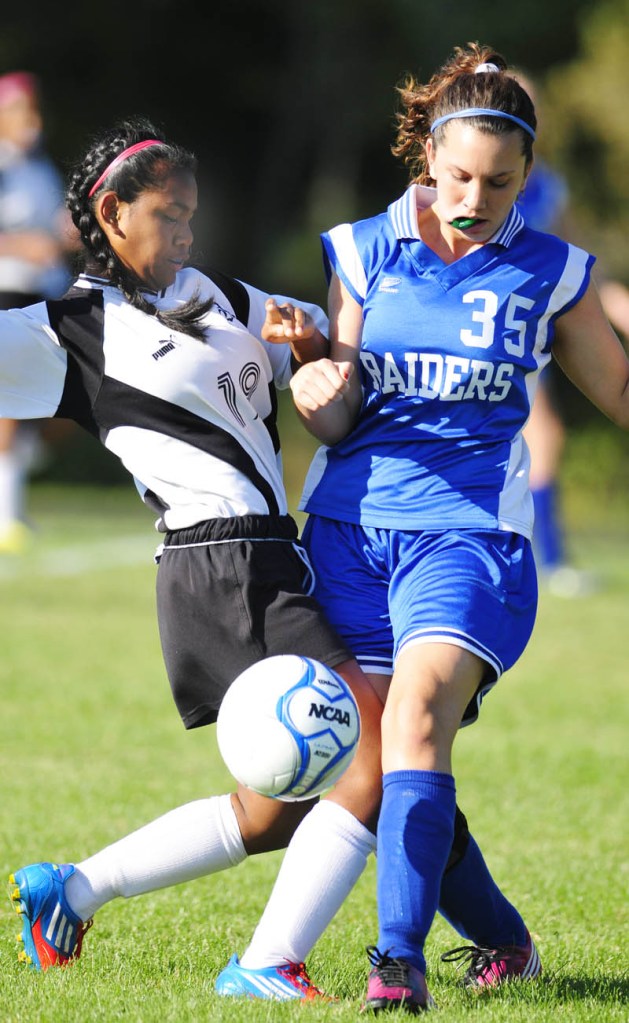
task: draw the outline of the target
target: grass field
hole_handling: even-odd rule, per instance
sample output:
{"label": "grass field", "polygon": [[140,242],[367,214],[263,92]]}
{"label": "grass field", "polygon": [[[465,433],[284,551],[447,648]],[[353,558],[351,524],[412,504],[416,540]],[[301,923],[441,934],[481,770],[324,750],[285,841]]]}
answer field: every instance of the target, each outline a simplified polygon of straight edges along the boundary
{"label": "grass field", "polygon": [[[572,540],[580,564],[597,572],[603,584],[596,594],[576,601],[542,596],[537,631],[524,658],[486,702],[479,724],[460,735],[456,760],[459,799],[497,877],[522,910],[539,946],[545,969],[544,980],[479,998],[460,990],[455,969],[439,964],[440,953],[461,942],[442,920],[436,921],[428,946],[430,983],[443,1023],[482,1019],[495,1023],[526,1021],[627,1021],[628,874],[627,637],[629,630],[629,534],[615,521],[613,535],[581,531]],[[230,781],[217,753],[213,728],[185,733],[172,703],[158,645],[155,620],[152,518],[128,488],[46,487],[33,487],[30,510],[39,530],[32,550],[21,558],[0,560],[1,663],[0,768],[0,875],[38,859],[77,860],[179,803],[228,789]],[[7,900],[0,914],[0,1023],[76,1023],[87,1021],[146,1023],[270,1020],[356,1021],[368,968],[363,946],[376,940],[375,875],[373,863],[313,953],[310,964],[312,979],[341,1000],[328,1004],[233,1003],[213,996],[213,981],[231,953],[243,949],[270,890],[281,856],[275,853],[243,864],[232,871],[128,902],[116,901],[99,912],[80,961],[67,970],[38,974],[17,965],[14,939],[20,925]]]}

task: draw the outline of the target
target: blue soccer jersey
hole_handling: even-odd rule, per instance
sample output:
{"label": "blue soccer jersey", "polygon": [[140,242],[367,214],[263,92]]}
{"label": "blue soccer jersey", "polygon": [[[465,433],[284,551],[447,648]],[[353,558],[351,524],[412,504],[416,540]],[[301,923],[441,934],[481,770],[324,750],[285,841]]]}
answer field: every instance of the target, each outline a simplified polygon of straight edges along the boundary
{"label": "blue soccer jersey", "polygon": [[594,257],[555,237],[528,229],[516,206],[490,242],[448,265],[420,240],[416,207],[430,205],[436,196],[435,190],[414,185],[383,214],[354,224],[341,225],[322,235],[326,261],[363,309],[363,331],[359,364],[364,399],[359,420],[348,436],[333,447],[319,449],[308,474],[301,505],[304,510],[348,522],[405,530],[462,528],[510,530],[531,537],[533,510],[528,485],[529,457],[521,433],[531,408],[538,375],[551,357],[555,320],[581,298],[587,288]]}

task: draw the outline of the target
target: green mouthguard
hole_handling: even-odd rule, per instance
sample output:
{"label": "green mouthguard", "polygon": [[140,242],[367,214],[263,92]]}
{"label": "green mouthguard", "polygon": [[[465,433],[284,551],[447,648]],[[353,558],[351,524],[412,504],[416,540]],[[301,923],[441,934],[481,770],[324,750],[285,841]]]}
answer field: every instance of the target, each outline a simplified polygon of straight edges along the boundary
{"label": "green mouthguard", "polygon": [[455,218],[450,224],[457,229],[465,229],[471,227],[478,222],[478,218]]}

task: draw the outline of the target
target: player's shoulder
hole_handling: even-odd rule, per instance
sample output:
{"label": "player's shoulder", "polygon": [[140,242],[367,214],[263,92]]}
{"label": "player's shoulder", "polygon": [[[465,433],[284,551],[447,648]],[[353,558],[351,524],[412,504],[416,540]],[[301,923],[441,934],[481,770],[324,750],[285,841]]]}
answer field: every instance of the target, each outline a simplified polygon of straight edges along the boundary
{"label": "player's shoulder", "polygon": [[525,222],[516,238],[525,240],[530,244],[539,244],[553,248],[566,248],[570,243],[553,233],[534,228]]}
{"label": "player's shoulder", "polygon": [[219,306],[222,315],[229,314],[245,325],[248,321],[251,299],[247,286],[241,281],[213,268],[186,267],[178,272],[175,282],[168,291],[168,296],[177,302],[186,301],[194,297],[204,301],[210,299]]}
{"label": "player's shoulder", "polygon": [[532,228],[525,223],[521,230],[516,237],[514,244],[515,253],[530,254],[535,255],[540,258],[551,258],[555,257],[564,260],[571,254],[586,252],[577,246],[555,234],[546,232]]}
{"label": "player's shoulder", "polygon": [[381,261],[398,243],[387,213],[385,212],[350,223],[338,225],[322,235],[324,251],[328,259],[344,262],[358,260],[366,272],[375,265],[379,265]]}
{"label": "player's shoulder", "polygon": [[351,235],[358,244],[390,232],[390,221],[387,212],[382,212],[375,215],[336,225],[323,234],[333,240],[344,235]]}
{"label": "player's shoulder", "polygon": [[506,254],[506,261],[529,277],[531,284],[537,282],[556,287],[555,294],[564,304],[564,311],[583,294],[589,283],[595,257],[585,250],[555,235],[525,227],[519,233]]}

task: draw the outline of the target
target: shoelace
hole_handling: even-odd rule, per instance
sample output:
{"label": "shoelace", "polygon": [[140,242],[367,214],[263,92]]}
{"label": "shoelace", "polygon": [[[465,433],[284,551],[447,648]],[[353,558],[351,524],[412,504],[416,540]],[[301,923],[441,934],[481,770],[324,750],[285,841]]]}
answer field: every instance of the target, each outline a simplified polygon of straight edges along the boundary
{"label": "shoelace", "polygon": [[317,997],[315,996],[325,997],[323,993],[313,984],[308,975],[305,963],[288,963],[280,968],[278,971],[294,982],[298,982],[298,985],[308,992],[311,997]]}
{"label": "shoelace", "polygon": [[388,950],[383,953],[375,946],[367,946],[366,950],[369,960],[373,967],[377,970],[384,985],[392,987],[403,986],[408,986],[408,965],[405,961],[395,958],[389,956]]}
{"label": "shoelace", "polygon": [[83,940],[87,931],[93,926],[93,918],[91,918],[85,922],[83,922],[77,926],[77,936],[75,948],[71,958],[79,958],[81,954]]}
{"label": "shoelace", "polygon": [[469,963],[469,972],[475,975],[483,973],[485,969],[490,967],[497,961],[508,959],[515,954],[521,954],[522,950],[516,946],[497,946],[493,948],[482,946],[469,945],[455,948],[441,955],[441,962],[458,962],[462,968]]}

